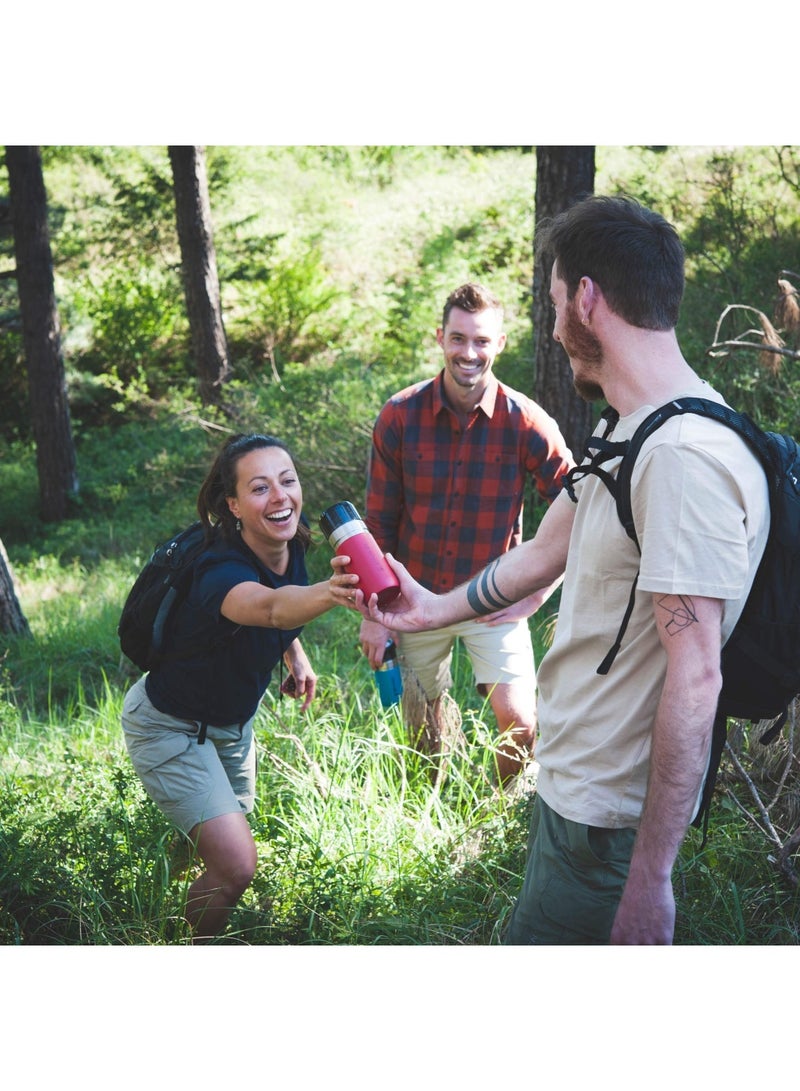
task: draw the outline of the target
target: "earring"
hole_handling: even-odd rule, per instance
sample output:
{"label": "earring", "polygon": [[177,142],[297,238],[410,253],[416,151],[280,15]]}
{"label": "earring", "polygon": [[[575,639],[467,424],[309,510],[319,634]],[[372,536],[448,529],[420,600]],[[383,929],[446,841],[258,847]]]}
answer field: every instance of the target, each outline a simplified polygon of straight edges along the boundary
{"label": "earring", "polygon": [[241,525],[241,521],[238,517],[235,524],[235,528],[237,532],[241,532],[242,524]]}

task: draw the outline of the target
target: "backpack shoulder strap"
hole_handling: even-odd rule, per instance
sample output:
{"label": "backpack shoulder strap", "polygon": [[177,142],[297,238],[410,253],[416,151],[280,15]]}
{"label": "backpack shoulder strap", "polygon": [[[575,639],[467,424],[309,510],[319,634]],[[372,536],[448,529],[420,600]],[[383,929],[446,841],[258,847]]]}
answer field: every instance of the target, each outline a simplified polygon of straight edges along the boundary
{"label": "backpack shoulder strap", "polygon": [[654,411],[641,423],[630,440],[628,449],[617,473],[615,496],[619,518],[628,535],[638,545],[631,509],[631,480],[636,459],[643,444],[666,420],[677,415],[692,413],[712,419],[724,424],[736,431],[748,444],[761,461],[770,478],[771,486],[774,479],[774,464],[766,437],[762,431],[747,414],[738,413],[726,405],[706,399],[689,397],[672,400]]}
{"label": "backpack shoulder strap", "polygon": [[564,486],[571,500],[577,504],[577,497],[574,486],[575,482],[591,474],[599,477],[613,495],[617,495],[615,479],[604,469],[602,464],[615,457],[623,456],[629,447],[627,441],[615,442],[608,438],[619,420],[619,413],[611,407],[607,407],[600,417],[605,426],[604,431],[600,434],[591,434],[586,441],[580,463],[567,472],[563,480]]}
{"label": "backpack shoulder strap", "polygon": [[[645,441],[669,418],[690,412],[715,420],[732,428],[748,443],[761,460],[770,480],[771,490],[775,479],[774,461],[765,435],[746,414],[741,414],[720,403],[700,398],[686,397],[675,399],[653,411],[638,427],[628,443],[611,490],[615,500],[619,519],[628,536],[639,547],[633,519],[631,497],[631,480],[636,459]],[[597,670],[597,674],[607,674],[619,650],[632,613],[638,578],[638,573],[632,587],[627,607],[614,643]]]}

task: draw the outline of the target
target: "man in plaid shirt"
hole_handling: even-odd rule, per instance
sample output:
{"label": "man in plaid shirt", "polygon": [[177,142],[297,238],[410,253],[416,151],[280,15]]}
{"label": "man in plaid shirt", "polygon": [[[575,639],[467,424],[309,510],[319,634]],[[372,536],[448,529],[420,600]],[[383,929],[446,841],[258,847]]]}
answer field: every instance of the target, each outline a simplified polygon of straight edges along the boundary
{"label": "man in plaid shirt", "polygon": [[[464,284],[448,296],[437,338],[444,355],[444,368],[435,378],[419,382],[395,394],[383,407],[375,423],[368,475],[365,521],[384,552],[392,553],[428,589],[441,594],[470,579],[492,560],[521,542],[524,492],[528,476],[548,504],[559,494],[563,477],[574,462],[556,423],[537,403],[499,382],[491,370],[506,341],[502,303],[481,285]],[[396,639],[404,664],[415,674],[426,695],[430,747],[439,753],[445,745],[440,726],[442,697],[452,684],[450,669],[454,640],[460,636],[471,661],[478,691],[488,697],[502,736],[496,755],[498,781],[507,783],[533,754],[536,731],[536,675],[528,619],[550,594],[556,584],[492,615],[431,632],[394,634],[372,619],[362,621],[360,643],[373,668],[380,666],[387,639]]]}

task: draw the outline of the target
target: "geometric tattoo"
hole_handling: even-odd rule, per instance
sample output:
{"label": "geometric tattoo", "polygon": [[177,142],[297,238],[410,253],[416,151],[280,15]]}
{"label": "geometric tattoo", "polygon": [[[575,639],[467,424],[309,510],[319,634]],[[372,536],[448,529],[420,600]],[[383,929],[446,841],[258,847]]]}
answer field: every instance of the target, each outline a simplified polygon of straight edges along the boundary
{"label": "geometric tattoo", "polygon": [[485,616],[512,604],[514,600],[508,598],[498,589],[495,577],[496,569],[499,563],[499,558],[491,563],[471,580],[467,588],[467,597],[469,605],[476,615]]}
{"label": "geometric tattoo", "polygon": [[671,615],[671,619],[667,622],[665,627],[668,634],[672,635],[685,629],[698,621],[691,598],[679,596],[681,605],[677,608],[668,607],[664,605],[666,596],[656,601],[659,607]]}

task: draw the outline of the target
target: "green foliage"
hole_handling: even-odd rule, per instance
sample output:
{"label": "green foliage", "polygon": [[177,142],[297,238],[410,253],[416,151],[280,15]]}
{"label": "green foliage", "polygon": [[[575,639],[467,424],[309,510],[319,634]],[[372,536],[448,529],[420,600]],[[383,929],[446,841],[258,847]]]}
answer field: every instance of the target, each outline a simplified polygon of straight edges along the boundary
{"label": "green foliage", "polygon": [[[82,490],[67,520],[55,526],[40,523],[18,331],[7,325],[0,340],[0,533],[10,555],[32,638],[5,638],[0,649],[0,944],[152,944],[188,942],[180,911],[195,865],[133,775],[122,743],[118,713],[132,674],[120,661],[115,625],[129,585],[156,542],[193,518],[197,492],[216,449],[230,431],[269,430],[283,437],[295,453],[316,545],[309,558],[312,579],[328,575],[330,552],[315,525],[321,508],[346,497],[361,505],[372,418],[389,393],[440,366],[434,335],[446,294],[462,279],[484,279],[505,302],[509,340],[497,373],[523,392],[532,389],[530,299],[534,158],[525,148],[330,148],[209,148],[209,178],[226,324],[234,373],[219,411],[197,407],[182,300],[166,148],[50,148],[43,155]],[[320,695],[308,716],[268,693],[257,720],[259,802],[251,820],[259,850],[258,874],[231,922],[228,943],[481,944],[496,943],[521,879],[530,798],[504,799],[492,790],[494,724],[460,652],[453,667],[469,747],[455,758],[443,787],[432,789],[428,762],[408,748],[396,715],[381,711],[368,667],[357,646],[358,618],[335,610],[308,626],[303,640],[320,678]],[[632,191],[676,221],[686,241],[690,268],[680,341],[734,404],[749,407],[761,420],[796,430],[796,366],[765,373],[754,352],[707,360],[717,318],[727,302],[744,301],[770,314],[779,269],[799,269],[797,158],[791,149],[598,149],[597,192]],[[677,941],[686,944],[798,943],[798,899],[776,876],[763,834],[730,800],[724,779],[706,848],[692,832],[676,868]],[[0,278],[0,321],[14,315],[12,281]],[[551,617],[533,626],[538,654],[546,646]],[[8,238],[0,238],[0,262],[9,267]]]}
{"label": "green foliage", "polygon": [[[728,149],[678,149],[675,157],[646,150],[640,168],[623,176],[612,172],[610,188],[630,192],[668,217],[678,227],[687,253],[687,285],[678,334],[685,355],[737,408],[750,412],[757,420],[775,430],[797,431],[797,368],[786,364],[775,374],[760,363],[758,350],[733,352],[724,357],[708,357],[718,319],[730,304],[745,304],[762,311],[769,319],[773,316],[781,270],[800,270],[800,221],[798,211],[797,161],[790,149],[740,148]],[[742,319],[737,329],[735,317],[723,330],[723,335],[741,332],[754,322]]]}
{"label": "green foliage", "polygon": [[[30,433],[29,414],[28,410],[29,400],[27,378],[23,362],[24,358],[21,331],[12,329],[0,329],[0,435],[10,439],[28,437]],[[0,281],[0,301],[3,295],[2,281]]]}
{"label": "green foliage", "polygon": [[228,325],[229,345],[232,353],[242,364],[242,356],[258,362],[266,362],[278,375],[288,361],[307,361],[317,353],[324,352],[341,327],[342,319],[335,309],[344,297],[343,291],[335,286],[324,267],[319,251],[310,243],[308,251],[296,258],[276,260],[260,278],[248,277],[239,283],[234,313],[239,318]]}
{"label": "green foliage", "polygon": [[[506,303],[509,343],[499,366],[500,375],[523,392],[532,389],[530,306],[535,158],[530,148],[325,146],[276,148],[208,148],[207,159],[216,249],[234,379],[246,382],[261,370],[281,375],[288,364],[337,363],[342,355],[365,370],[378,367],[401,374],[430,372],[438,358],[433,336],[446,294],[463,279],[484,279]],[[193,397],[195,380],[181,290],[170,167],[165,147],[51,147],[43,150],[64,347],[75,430],[146,408],[177,386]],[[770,312],[778,269],[799,266],[797,159],[791,148],[601,148],[597,150],[597,191],[630,191],[677,223],[687,246],[689,278],[680,336],[688,356],[702,367],[717,316],[728,302],[747,302]],[[13,332],[0,342],[0,422],[7,437],[29,438],[27,396],[18,338]],[[782,386],[760,399],[763,375],[740,355],[709,371],[734,401],[765,414],[775,413],[795,389]],[[16,307],[13,280],[0,280],[0,315],[13,317]],[[12,263],[9,235],[0,239],[0,263]]]}
{"label": "green foliage", "polygon": [[318,514],[337,499],[350,499],[358,506],[362,505],[372,422],[384,400],[395,388],[397,374],[388,377],[379,370],[364,370],[356,360],[341,357],[334,365],[325,361],[306,366],[287,364],[279,381],[264,374],[231,390],[237,423],[243,431],[268,429],[288,442],[296,461],[303,485],[305,507],[313,528]]}
{"label": "green foliage", "polygon": [[[93,328],[92,352],[79,356],[77,360],[95,364],[94,370],[98,373],[112,369],[124,381],[144,371],[155,371],[158,363],[163,364],[169,344],[177,337],[187,337],[188,329],[183,309],[183,299],[177,275],[166,278],[155,267],[141,266],[137,270],[116,269],[96,289],[89,285],[76,298],[76,304],[81,306]],[[168,384],[166,378],[161,380],[161,390]]]}
{"label": "green foliage", "polygon": [[505,359],[523,357],[527,348],[527,374],[521,382],[529,388],[532,369],[530,354],[530,272],[533,248],[533,224],[529,207],[515,196],[507,201],[481,208],[466,222],[446,226],[431,236],[421,249],[416,263],[387,287],[388,303],[383,352],[390,358],[416,368],[426,367],[431,357],[431,334],[440,324],[444,301],[454,287],[469,280],[491,283],[495,292],[506,306],[506,327],[509,334],[509,345]]}
{"label": "green foliage", "polygon": [[677,906],[675,940],[677,944],[708,945],[799,944],[800,940],[800,892],[780,882],[765,850],[765,842],[741,814],[737,814],[718,797],[712,817],[713,826],[709,842],[703,852],[698,849],[698,833],[691,832],[681,852],[675,879]]}
{"label": "green foliage", "polygon": [[[170,893],[169,847],[175,836],[143,791],[126,757],[105,733],[102,753],[98,756],[77,723],[58,739],[58,727],[49,727],[47,747],[33,746],[36,740],[16,738],[15,762],[4,761],[0,807],[0,944],[128,944],[165,942],[175,935],[180,917],[179,894]],[[91,725],[92,741],[97,741],[98,727]]]}

